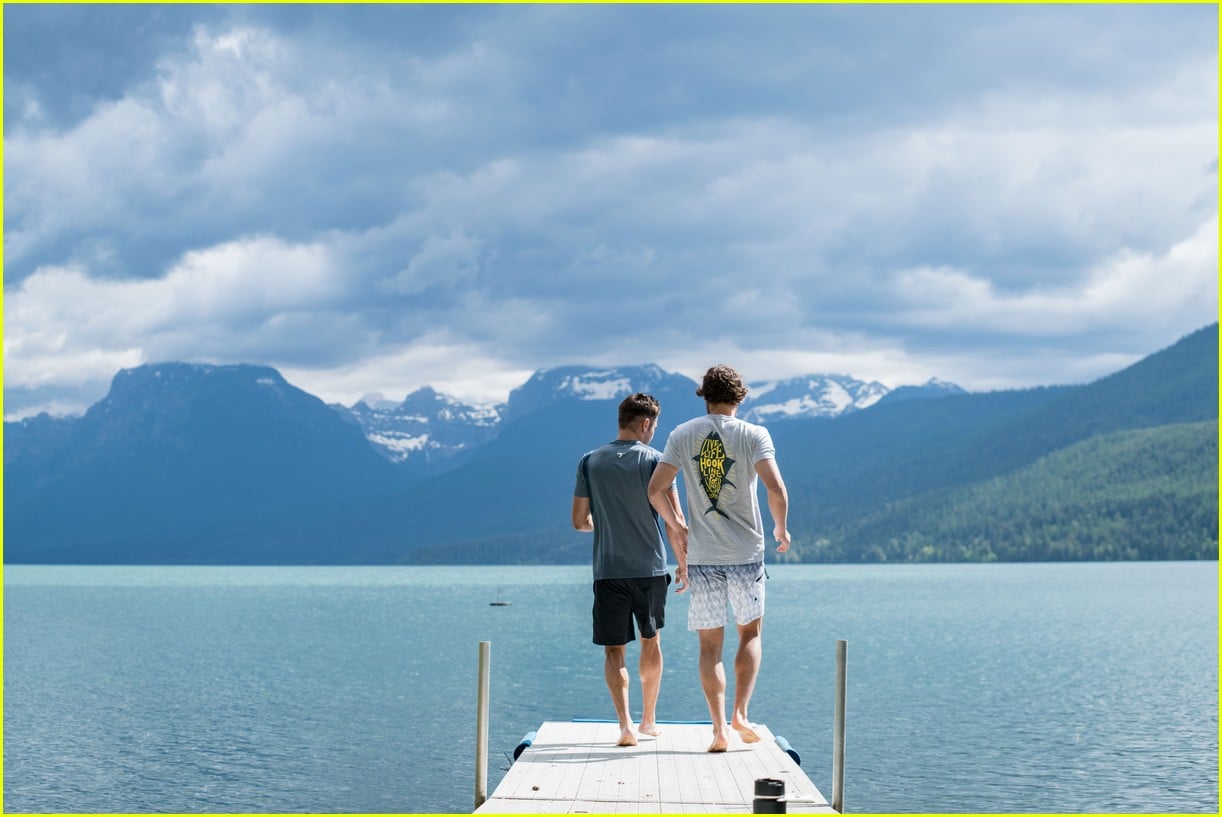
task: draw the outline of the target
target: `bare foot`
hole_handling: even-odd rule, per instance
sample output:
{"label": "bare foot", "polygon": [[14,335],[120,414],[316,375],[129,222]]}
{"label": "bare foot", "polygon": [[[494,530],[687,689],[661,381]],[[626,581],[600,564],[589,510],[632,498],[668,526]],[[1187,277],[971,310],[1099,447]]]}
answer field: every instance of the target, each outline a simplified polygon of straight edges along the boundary
{"label": "bare foot", "polygon": [[621,735],[617,745],[622,747],[635,746],[638,744],[636,737],[631,728],[621,729]]}
{"label": "bare foot", "polygon": [[727,751],[728,747],[727,735],[723,732],[715,732],[713,742],[709,747],[707,751],[711,753],[722,753]]}
{"label": "bare foot", "polygon": [[648,723],[642,722],[638,728],[640,734],[656,737],[660,736],[662,732],[656,723]]}
{"label": "bare foot", "polygon": [[733,722],[732,720],[731,725],[733,729],[738,732],[743,742],[748,744],[760,742],[761,738],[759,734],[754,730],[748,722]]}

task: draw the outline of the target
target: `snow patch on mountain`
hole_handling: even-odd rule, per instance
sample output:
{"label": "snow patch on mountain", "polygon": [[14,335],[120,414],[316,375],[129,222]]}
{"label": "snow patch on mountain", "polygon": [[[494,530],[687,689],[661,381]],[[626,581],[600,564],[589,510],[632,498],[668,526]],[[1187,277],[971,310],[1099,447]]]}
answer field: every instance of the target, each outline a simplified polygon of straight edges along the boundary
{"label": "snow patch on mountain", "polygon": [[499,429],[504,405],[468,404],[425,387],[410,394],[398,405],[387,401],[379,394],[368,395],[350,408],[335,406],[336,410],[345,414],[360,426],[370,444],[384,456],[396,463],[420,460],[430,461],[445,460],[491,439]]}
{"label": "snow patch on mountain", "polygon": [[525,383],[511,392],[504,420],[511,421],[563,400],[598,401],[617,401],[630,394],[639,391],[648,393],[663,392],[678,386],[683,389],[692,388],[691,381],[681,375],[669,373],[654,364],[608,368],[577,365],[540,369]]}
{"label": "snow patch on mountain", "polygon": [[401,461],[407,458],[413,452],[421,451],[430,444],[430,438],[427,433],[418,436],[391,431],[384,433],[371,432],[366,434],[366,438],[374,445],[386,451],[390,459],[394,461]]}
{"label": "snow patch on mountain", "polygon": [[751,384],[749,393],[740,410],[740,416],[752,422],[763,423],[802,418],[833,417],[869,407],[884,397],[890,389],[877,381],[865,382],[847,375],[813,375],[805,377]]}
{"label": "snow patch on mountain", "polygon": [[625,397],[633,392],[631,384],[627,378],[619,376],[612,372],[592,372],[586,377],[579,377],[567,378],[561,382],[559,390],[573,395],[583,400],[610,400]]}

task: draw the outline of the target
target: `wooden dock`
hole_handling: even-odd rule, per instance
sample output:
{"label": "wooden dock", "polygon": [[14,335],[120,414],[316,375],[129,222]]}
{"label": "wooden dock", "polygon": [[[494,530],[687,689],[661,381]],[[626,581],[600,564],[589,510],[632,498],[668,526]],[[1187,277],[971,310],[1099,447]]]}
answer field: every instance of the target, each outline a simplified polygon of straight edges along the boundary
{"label": "wooden dock", "polygon": [[490,798],[475,811],[479,814],[508,813],[721,813],[753,811],[754,780],[768,777],[784,781],[788,812],[837,813],[765,726],[759,727],[761,742],[747,745],[734,733],[727,753],[711,754],[706,751],[713,735],[709,724],[660,723],[662,734],[656,738],[641,736],[636,747],[616,747],[620,729],[614,722],[546,722],[538,729],[533,743],[520,754]]}

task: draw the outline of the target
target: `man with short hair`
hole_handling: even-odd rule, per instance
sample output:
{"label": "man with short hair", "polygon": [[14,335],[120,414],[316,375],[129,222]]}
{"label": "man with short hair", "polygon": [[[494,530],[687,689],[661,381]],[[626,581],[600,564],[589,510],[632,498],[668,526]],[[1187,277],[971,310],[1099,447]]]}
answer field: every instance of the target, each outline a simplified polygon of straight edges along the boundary
{"label": "man with short hair", "polygon": [[[735,660],[734,710],[729,725],[748,744],[761,740],[748,719],[748,705],[754,689],[762,657],[761,637],[764,608],[764,529],[756,492],[757,478],[765,484],[779,553],[788,551],[791,537],[787,529],[788,499],[768,430],[737,418],[735,413],[748,391],[739,373],[729,366],[717,365],[708,370],[696,395],[705,398],[707,414],[679,425],[670,435],[649,487],[650,502],[667,524],[673,549],[687,554],[688,582],[691,590],[688,628],[700,634],[699,674],[713,724],[713,740],[708,752],[725,752],[729,744],[725,712],[725,673],[722,656],[727,601],[733,610],[740,640]],[[671,514],[667,487],[682,472],[688,504],[687,522]]]}
{"label": "man with short hair", "polygon": [[[629,675],[626,665],[626,646],[635,639],[634,618],[641,634],[640,674],[644,707],[638,732],[655,737],[660,734],[655,716],[663,666],[659,631],[664,625],[667,588],[670,583],[662,532],[647,490],[661,453],[650,446],[662,408],[652,395],[637,393],[625,398],[619,406],[619,434],[615,440],[582,456],[577,472],[572,509],[572,524],[577,531],[593,532],[593,642],[605,647],[604,673],[620,726],[619,746],[637,745],[629,705]],[[671,517],[682,523],[683,517],[674,483],[659,488],[659,497],[671,509]],[[686,555],[676,550],[678,566],[676,592],[685,591]]]}

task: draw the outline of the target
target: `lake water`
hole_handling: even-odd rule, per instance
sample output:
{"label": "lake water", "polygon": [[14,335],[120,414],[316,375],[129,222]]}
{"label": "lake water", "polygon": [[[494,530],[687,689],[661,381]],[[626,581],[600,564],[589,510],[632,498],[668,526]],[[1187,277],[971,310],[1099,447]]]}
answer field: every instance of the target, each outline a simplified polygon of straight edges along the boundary
{"label": "lake water", "polygon": [[[464,812],[473,806],[477,642],[492,641],[491,787],[496,785],[520,736],[545,720],[612,716],[598,649],[589,643],[589,572],[583,567],[361,568],[59,567],[11,566],[4,569],[4,807],[7,812]],[[750,715],[790,741],[812,780],[830,797],[835,640],[848,639],[846,809],[858,812],[1217,812],[1218,804],[1218,579],[1216,563],[885,566],[770,566],[763,667]],[[671,596],[659,718],[707,719],[696,677],[695,636],[686,631],[687,596]],[[512,606],[489,607],[499,592]],[[639,685],[633,680],[633,702],[639,716]]]}

